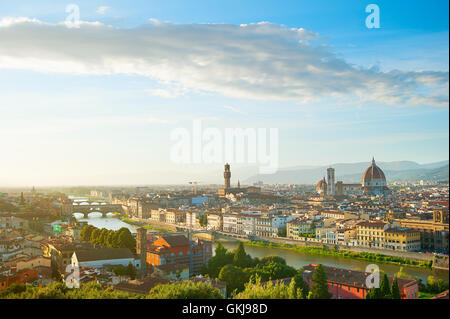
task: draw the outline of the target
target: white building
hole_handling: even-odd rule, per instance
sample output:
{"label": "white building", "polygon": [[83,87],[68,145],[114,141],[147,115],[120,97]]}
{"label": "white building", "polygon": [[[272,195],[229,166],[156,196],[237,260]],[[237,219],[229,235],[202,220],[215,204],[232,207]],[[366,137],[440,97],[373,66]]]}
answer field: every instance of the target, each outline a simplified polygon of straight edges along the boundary
{"label": "white building", "polygon": [[130,249],[126,248],[99,248],[82,251],[75,251],[72,256],[71,263],[73,266],[77,266],[81,268],[102,268],[107,265],[114,266],[121,265],[125,267],[130,263],[137,268],[141,267],[139,259],[135,259],[135,258]]}
{"label": "white building", "polygon": [[236,214],[224,214],[223,217],[223,230],[224,232],[237,233],[237,223],[238,215]]}

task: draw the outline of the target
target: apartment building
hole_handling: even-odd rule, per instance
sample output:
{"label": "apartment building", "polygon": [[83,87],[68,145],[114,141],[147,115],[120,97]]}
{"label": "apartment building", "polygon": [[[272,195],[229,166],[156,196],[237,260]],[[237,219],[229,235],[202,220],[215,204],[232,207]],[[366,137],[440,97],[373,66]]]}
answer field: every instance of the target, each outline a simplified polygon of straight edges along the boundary
{"label": "apartment building", "polygon": [[224,214],[223,215],[223,230],[224,232],[237,233],[237,226],[238,214],[226,213]]}
{"label": "apartment building", "polygon": [[222,231],[223,225],[223,218],[222,214],[216,213],[209,213],[207,217],[208,224],[207,225],[207,229],[211,230],[215,230]]}
{"label": "apartment building", "polygon": [[389,224],[384,222],[378,221],[373,222],[369,221],[364,221],[366,222],[361,222],[356,225],[357,229],[358,246],[365,247],[381,249],[385,248],[384,247],[384,230],[389,228]]}
{"label": "apartment building", "polygon": [[420,236],[420,232],[419,230],[404,228],[391,228],[384,231],[385,237],[385,249],[388,249],[402,251],[416,251],[420,250],[421,246]]}

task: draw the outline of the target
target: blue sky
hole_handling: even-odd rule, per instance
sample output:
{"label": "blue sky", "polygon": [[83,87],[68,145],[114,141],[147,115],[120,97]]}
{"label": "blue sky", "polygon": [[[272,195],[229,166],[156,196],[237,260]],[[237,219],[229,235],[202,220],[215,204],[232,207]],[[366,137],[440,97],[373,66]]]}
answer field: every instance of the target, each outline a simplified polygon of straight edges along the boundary
{"label": "blue sky", "polygon": [[[190,179],[221,183],[222,164],[200,165],[181,165],[169,162],[170,132],[177,127],[191,128],[193,119],[203,119],[204,127],[279,128],[279,162],[281,167],[367,161],[373,156],[380,161],[410,160],[425,163],[448,159],[448,1],[292,1],[132,1],[73,1],[80,7],[80,20],[114,26],[112,30],[96,25],[86,25],[75,31],[56,25],[66,20],[66,1],[17,1],[0,3],[0,133],[4,139],[0,160],[0,185],[74,185],[184,183]],[[365,6],[375,2],[380,8],[381,29],[367,29]],[[184,62],[184,56],[207,64],[211,71]],[[300,65],[303,58],[313,71],[293,70]],[[115,54],[105,64],[97,63],[111,54]],[[296,40],[306,43],[299,48],[293,44]],[[415,80],[425,85],[411,86]],[[20,16],[35,20],[19,21]],[[136,64],[130,66],[130,61],[143,61]]]}

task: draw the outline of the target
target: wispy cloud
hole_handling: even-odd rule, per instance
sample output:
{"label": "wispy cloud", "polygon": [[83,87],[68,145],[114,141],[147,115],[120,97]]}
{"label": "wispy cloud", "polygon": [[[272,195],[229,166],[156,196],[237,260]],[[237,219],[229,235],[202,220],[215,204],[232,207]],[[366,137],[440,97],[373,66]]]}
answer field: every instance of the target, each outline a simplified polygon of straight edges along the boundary
{"label": "wispy cloud", "polygon": [[224,108],[236,113],[244,115],[247,115],[247,113],[240,110],[234,107],[229,105],[225,105]]}
{"label": "wispy cloud", "polygon": [[81,23],[79,29],[69,29],[63,23],[51,24],[29,19],[0,19],[0,69],[24,69],[37,71],[82,74],[135,74],[145,76],[167,84],[167,88],[149,90],[151,94],[167,97],[176,97],[190,90],[198,92],[213,92],[232,97],[254,99],[292,100],[303,103],[329,98],[351,103],[375,102],[399,106],[426,105],[448,107],[448,72],[395,70],[386,73],[376,68],[365,68],[352,65],[337,56],[324,45],[315,45],[310,41],[319,38],[316,33],[300,28],[291,28],[266,22],[242,25],[220,24],[178,24],[159,22],[132,29],[120,29],[98,23]]}
{"label": "wispy cloud", "polygon": [[97,13],[102,15],[106,13],[105,12],[110,8],[107,6],[101,6],[99,7],[98,7],[96,11]]}

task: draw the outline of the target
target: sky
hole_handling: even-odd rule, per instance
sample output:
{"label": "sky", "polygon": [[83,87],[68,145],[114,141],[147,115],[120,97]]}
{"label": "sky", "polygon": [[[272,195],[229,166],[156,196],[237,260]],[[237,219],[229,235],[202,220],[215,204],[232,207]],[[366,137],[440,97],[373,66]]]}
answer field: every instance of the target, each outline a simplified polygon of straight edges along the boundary
{"label": "sky", "polygon": [[[449,33],[448,1],[244,1],[132,1],[66,1],[0,1],[0,186],[113,185],[186,183],[192,181],[222,183],[223,163],[176,163],[170,156],[175,144],[170,135],[179,127],[193,133],[193,121],[200,120],[204,128],[211,127],[223,132],[228,128],[278,128],[278,167],[371,161],[372,156],[383,162],[406,160],[427,163],[448,160],[449,129],[448,86]],[[380,27],[368,29],[366,6],[372,3],[379,5]],[[64,23],[71,12],[65,12],[69,3],[79,6],[80,28],[71,28]],[[246,164],[232,164],[232,168],[246,168]]]}

